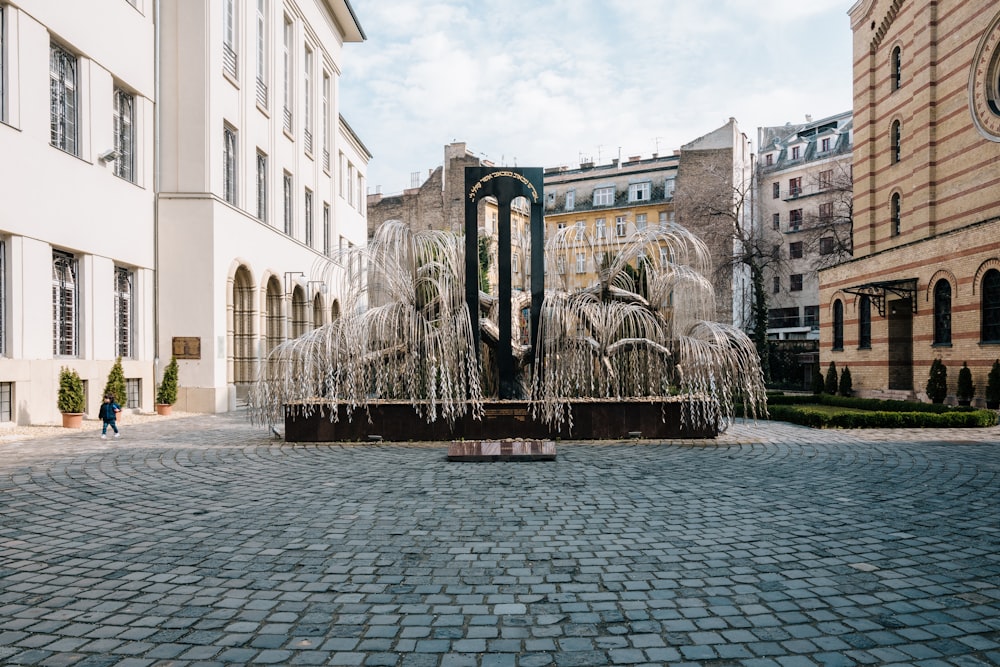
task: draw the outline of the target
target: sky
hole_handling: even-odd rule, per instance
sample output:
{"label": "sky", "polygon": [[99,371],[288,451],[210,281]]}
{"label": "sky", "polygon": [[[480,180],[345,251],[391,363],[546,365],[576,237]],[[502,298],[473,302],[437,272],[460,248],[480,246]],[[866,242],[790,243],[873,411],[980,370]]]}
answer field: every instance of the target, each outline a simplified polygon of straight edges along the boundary
{"label": "sky", "polygon": [[462,141],[473,154],[498,166],[540,167],[575,166],[588,159],[603,165],[618,157],[665,155],[735,118],[757,149],[757,127],[805,122],[807,113],[816,120],[852,109],[852,37],[847,13],[854,0],[349,0],[368,40],[345,45],[340,83],[340,112],[373,155],[367,173],[369,192],[396,194],[411,186],[411,172],[420,172],[420,181],[444,160],[444,145]]}

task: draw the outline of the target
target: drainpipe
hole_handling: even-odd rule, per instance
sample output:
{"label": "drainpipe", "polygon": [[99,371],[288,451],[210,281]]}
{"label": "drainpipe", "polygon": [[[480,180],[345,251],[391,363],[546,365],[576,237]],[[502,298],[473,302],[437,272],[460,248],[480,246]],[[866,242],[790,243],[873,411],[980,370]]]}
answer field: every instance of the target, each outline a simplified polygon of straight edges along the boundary
{"label": "drainpipe", "polygon": [[154,0],[153,8],[154,26],[154,177],[154,255],[153,328],[154,350],[153,368],[154,394],[153,400],[155,404],[155,393],[160,364],[159,353],[160,336],[159,297],[160,270],[159,261],[159,223],[158,200],[160,195],[161,177],[161,75],[160,71],[161,51],[161,29],[160,0]]}

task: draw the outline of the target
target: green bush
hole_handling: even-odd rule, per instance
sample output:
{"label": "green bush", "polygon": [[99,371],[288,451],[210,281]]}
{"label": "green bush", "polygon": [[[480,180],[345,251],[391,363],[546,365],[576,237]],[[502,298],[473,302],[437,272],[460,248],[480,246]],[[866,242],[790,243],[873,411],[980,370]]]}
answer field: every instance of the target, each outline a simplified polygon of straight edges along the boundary
{"label": "green bush", "polygon": [[62,366],[60,371],[57,407],[61,413],[84,413],[86,408],[83,383],[77,371]]}
{"label": "green bush", "polygon": [[824,389],[824,378],[821,371],[820,372],[818,363],[813,369],[811,390],[814,395],[822,394]]}
{"label": "green bush", "polygon": [[835,395],[837,392],[839,383],[837,369],[834,361],[831,361],[829,365],[826,377],[824,390],[826,394]]}
{"label": "green bush", "polygon": [[943,402],[947,395],[947,369],[940,358],[937,358],[932,362],[926,387],[926,393],[933,403],[939,404]]}
{"label": "green bush", "polygon": [[122,363],[122,358],[119,356],[110,371],[103,392],[102,396],[112,396],[112,400],[120,406],[124,405],[126,398],[126,381],[123,370]]}
{"label": "green bush", "polygon": [[987,377],[987,384],[985,392],[986,401],[990,404],[1000,403],[1000,360],[995,360]]}
{"label": "green bush", "polygon": [[160,385],[158,386],[156,394],[156,402],[159,404],[173,404],[177,402],[178,380],[178,366],[175,358],[173,356],[164,370]]}
{"label": "green bush", "polygon": [[846,397],[851,396],[853,392],[852,379],[849,367],[845,367],[840,378],[838,389],[841,396]]}
{"label": "green bush", "polygon": [[958,400],[968,402],[974,397],[975,389],[972,379],[971,371],[968,367],[966,362],[963,362],[963,366],[959,371],[956,395]]}
{"label": "green bush", "polygon": [[968,428],[996,426],[997,422],[997,413],[989,410],[956,410],[944,413],[916,412],[897,412],[877,411],[858,413],[845,413],[832,415],[805,407],[795,407],[784,405],[770,406],[770,414],[772,419],[815,428]]}

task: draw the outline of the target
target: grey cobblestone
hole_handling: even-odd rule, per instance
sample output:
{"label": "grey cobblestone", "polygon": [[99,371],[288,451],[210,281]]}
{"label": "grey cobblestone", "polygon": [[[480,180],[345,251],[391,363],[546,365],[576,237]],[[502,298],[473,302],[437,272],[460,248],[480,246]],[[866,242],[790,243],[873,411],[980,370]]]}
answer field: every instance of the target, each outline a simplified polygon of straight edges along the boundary
{"label": "grey cobblestone", "polygon": [[100,441],[87,432],[0,443],[0,664],[98,666],[352,665],[475,666],[701,664],[739,667],[885,664],[931,666],[991,665],[1000,658],[1000,429],[817,431],[776,423],[739,423],[715,441],[560,443],[555,463],[447,463],[444,443],[308,445],[275,441],[234,414],[136,424],[121,441]]}

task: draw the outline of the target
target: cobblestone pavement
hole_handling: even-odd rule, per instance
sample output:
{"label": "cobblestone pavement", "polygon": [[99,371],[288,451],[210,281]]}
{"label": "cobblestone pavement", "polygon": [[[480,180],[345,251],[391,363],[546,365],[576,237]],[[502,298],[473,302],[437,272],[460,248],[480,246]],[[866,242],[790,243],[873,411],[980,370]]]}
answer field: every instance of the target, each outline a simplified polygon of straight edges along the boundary
{"label": "cobblestone pavement", "polygon": [[496,666],[653,664],[770,667],[865,665],[1000,665],[1000,429],[901,431],[818,431],[777,423],[737,424],[715,442],[559,444],[556,462],[449,463],[444,443],[336,446],[283,443],[234,413],[135,425],[114,441],[83,432],[0,444],[0,664],[101,666],[292,665]]}

